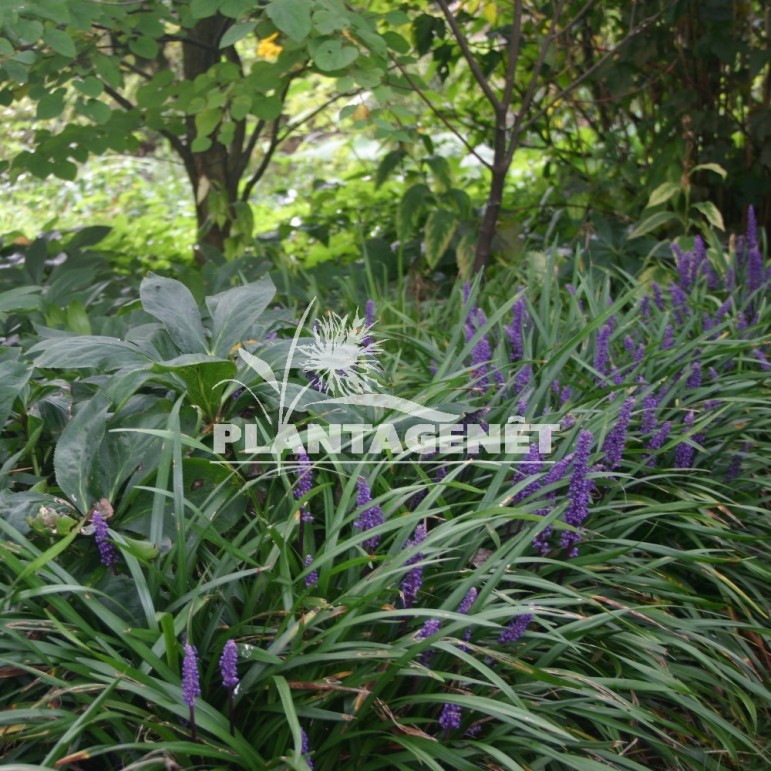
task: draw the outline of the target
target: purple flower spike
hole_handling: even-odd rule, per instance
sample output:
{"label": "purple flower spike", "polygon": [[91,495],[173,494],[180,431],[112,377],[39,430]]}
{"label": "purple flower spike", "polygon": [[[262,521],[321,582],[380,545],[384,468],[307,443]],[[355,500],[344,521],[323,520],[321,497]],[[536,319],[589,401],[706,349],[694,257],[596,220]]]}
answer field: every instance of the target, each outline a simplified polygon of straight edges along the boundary
{"label": "purple flower spike", "polygon": [[307,733],[305,729],[301,728],[301,752],[305,761],[310,768],[314,768],[313,762],[310,757],[310,746],[309,739]]}
{"label": "purple flower spike", "polygon": [[116,568],[118,560],[118,553],[115,547],[109,538],[108,525],[102,513],[95,510],[92,514],[91,519],[94,529],[94,537],[99,551],[102,564],[111,569],[113,573],[117,573]]}
{"label": "purple flower spike", "polygon": [[[297,477],[297,481],[294,488],[294,495],[295,499],[300,500],[312,490],[313,486],[313,473],[311,461],[303,448],[294,456],[298,466]],[[308,508],[307,504],[303,504],[301,510],[301,517],[304,522],[313,522],[313,517]]]}
{"label": "purple flower spike", "polygon": [[762,255],[759,247],[755,245],[749,252],[747,266],[747,287],[748,295],[758,290],[764,283],[765,278]]}
{"label": "purple flower spike", "polygon": [[745,456],[749,451],[751,447],[751,443],[748,441],[743,444],[740,452],[734,455],[731,461],[727,472],[726,481],[730,482],[737,478],[741,472],[741,467]]}
{"label": "purple flower spike", "polygon": [[182,669],[182,684],[183,700],[188,707],[192,710],[195,705],[196,698],[201,695],[199,680],[198,662],[196,649],[187,642],[184,646],[184,655]]}
{"label": "purple flower spike", "polygon": [[657,282],[652,282],[652,287],[654,302],[658,310],[663,312],[665,308],[661,289]]}
{"label": "purple flower spike", "polygon": [[[309,588],[315,585],[318,581],[318,571],[314,569],[306,575],[305,580],[305,585]],[[304,565],[306,568],[310,567],[313,563],[313,558],[310,554],[305,556]]]}
{"label": "purple flower spike", "polygon": [[594,358],[594,368],[602,375],[608,375],[610,366],[609,342],[617,321],[612,315],[605,324],[600,329],[597,335]]}
{"label": "purple flower spike", "polygon": [[[536,444],[531,444],[525,457],[515,470],[513,484],[515,484],[539,473],[542,469],[543,464],[540,458],[540,453]],[[541,481],[537,479],[532,481],[526,486],[516,493],[513,500],[517,503],[524,501],[540,489],[541,485]]]}
{"label": "purple flower spike", "polygon": [[634,397],[627,398],[619,411],[619,415],[613,428],[606,438],[602,450],[605,455],[604,464],[609,470],[614,470],[620,466],[626,442],[627,431],[629,424],[633,407],[635,401]]}
{"label": "purple flower spike", "polygon": [[686,387],[691,390],[695,390],[701,385],[702,379],[702,367],[700,361],[697,360],[692,362],[690,374],[686,384]]}
{"label": "purple flower spike", "polygon": [[680,285],[676,284],[671,284],[670,290],[675,319],[679,324],[683,324],[688,312],[688,299],[687,295]]}
{"label": "purple flower spike", "polygon": [[226,642],[219,662],[223,685],[228,689],[233,688],[238,685],[239,681],[237,673],[238,650],[235,642],[231,639]]}
{"label": "purple flower spike", "polygon": [[771,371],[771,364],[768,359],[764,352],[757,348],[752,351],[759,363],[761,371]]}
{"label": "purple flower spike", "polygon": [[470,609],[477,597],[478,593],[476,588],[472,587],[468,592],[460,604],[457,612],[464,615],[468,614]]}
{"label": "purple flower spike", "polygon": [[[579,434],[574,459],[574,465],[568,492],[569,503],[564,516],[564,522],[576,528],[580,528],[588,515],[593,485],[592,481],[587,478],[589,471],[589,456],[594,439],[592,433],[587,430],[582,430]],[[561,547],[569,549],[568,556],[572,558],[578,555],[577,545],[581,539],[581,532],[562,531],[561,540]]]}
{"label": "purple flower spike", "polygon": [[652,436],[648,443],[647,448],[649,452],[646,456],[646,463],[649,467],[653,467],[655,464],[655,457],[654,453],[660,449],[666,441],[672,429],[672,421],[666,421],[655,435]]}
{"label": "purple flower spike", "polygon": [[641,300],[639,304],[640,314],[642,319],[646,321],[650,319],[650,295],[645,295]]}
{"label": "purple flower spike", "polygon": [[461,724],[462,709],[459,705],[451,703],[446,703],[443,708],[439,718],[439,726],[446,732],[459,729]]}
{"label": "purple flower spike", "polygon": [[[441,627],[441,623],[439,619],[432,618],[427,620],[426,621],[416,635],[417,640],[429,638],[438,633]],[[429,648],[420,656],[420,663],[428,667],[434,651]]]}
{"label": "purple flower spike", "polygon": [[673,327],[670,323],[665,329],[663,339],[660,347],[662,350],[666,350],[672,348],[674,344],[674,331]]}
{"label": "purple flower spike", "polygon": [[[472,374],[474,382],[473,387],[481,391],[485,391],[488,386],[488,375],[489,367],[492,357],[492,351],[488,335],[484,334],[476,343],[472,352],[471,362]],[[477,309],[477,318],[476,329],[481,329],[486,322],[486,318],[482,309]],[[472,326],[471,331],[472,338],[476,330]]]}
{"label": "purple flower spike", "polygon": [[524,297],[520,297],[515,303],[513,307],[513,321],[511,326],[506,326],[505,331],[510,342],[511,348],[511,360],[515,362],[522,360],[524,353],[524,327],[527,316],[526,303]]}
{"label": "purple flower spike", "polygon": [[417,635],[417,639],[424,639],[432,636],[438,632],[441,626],[440,620],[431,618],[427,620]]}
{"label": "purple flower spike", "polygon": [[[695,457],[695,448],[685,442],[680,442],[675,449],[675,468],[691,468]],[[694,422],[695,418],[695,412],[689,411],[684,420],[684,432],[687,433]],[[694,435],[694,440],[697,438]]]}
{"label": "purple flower spike", "polygon": [[[354,523],[355,528],[366,531],[383,524],[384,518],[382,510],[378,504],[365,509],[359,516]],[[366,480],[361,476],[357,480],[358,493],[357,498],[357,507],[360,508],[371,502],[371,492]],[[374,536],[364,542],[364,548],[371,552],[376,549],[380,540],[380,536]]]}
{"label": "purple flower spike", "polygon": [[651,393],[642,398],[643,411],[641,419],[641,432],[644,434],[651,434],[655,429],[657,424],[656,409],[658,405],[658,400],[655,394]]}
{"label": "purple flower spike", "polygon": [[505,644],[517,642],[521,638],[534,617],[532,614],[522,614],[514,617],[500,635],[497,641],[501,644]]}
{"label": "purple flower spike", "polygon": [[[419,552],[406,560],[406,565],[416,565],[405,576],[401,585],[402,600],[405,608],[411,607],[416,600],[423,583],[423,566],[419,564],[424,558],[423,554]],[[426,527],[424,523],[420,523],[416,528],[413,538],[408,540],[405,544],[405,548],[412,548],[422,543],[426,536]]]}
{"label": "purple flower spike", "polygon": [[686,292],[690,290],[692,283],[692,268],[693,254],[690,252],[684,254],[680,248],[676,244],[672,244],[672,248],[676,256],[676,264],[679,280],[679,285],[682,290]]}
{"label": "purple flower spike", "polygon": [[527,388],[532,378],[532,366],[529,364],[525,364],[520,370],[516,376],[514,382],[515,391],[520,394]]}

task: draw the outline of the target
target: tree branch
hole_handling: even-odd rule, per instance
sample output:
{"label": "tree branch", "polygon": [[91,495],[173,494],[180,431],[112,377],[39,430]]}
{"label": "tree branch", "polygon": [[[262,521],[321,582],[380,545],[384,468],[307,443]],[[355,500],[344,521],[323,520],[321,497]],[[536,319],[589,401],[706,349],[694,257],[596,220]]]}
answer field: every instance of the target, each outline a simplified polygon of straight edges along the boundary
{"label": "tree branch", "polygon": [[446,0],[437,0],[438,3],[469,66],[472,74],[490,103],[496,111],[501,111],[501,103],[495,94],[470,49],[468,42],[458,24]]}
{"label": "tree branch", "polygon": [[491,168],[491,164],[482,158],[462,135],[449,121],[445,116],[431,101],[426,95],[421,88],[417,85],[391,52],[388,53],[390,57],[400,71],[402,75],[413,90],[445,126],[482,165],[489,169]]}
{"label": "tree branch", "polygon": [[261,178],[265,172],[276,149],[279,143],[278,134],[280,123],[280,117],[273,122],[271,130],[271,136],[268,147],[265,152],[258,167],[246,184],[240,198],[242,201],[247,202],[253,188]]}
{"label": "tree branch", "polygon": [[529,83],[513,125],[505,157],[508,165],[511,161],[518,143],[518,139],[523,130],[523,120],[532,102],[546,57],[551,46],[558,34],[557,26],[567,0],[559,0],[552,16],[551,28],[539,51],[537,60],[533,67]]}
{"label": "tree branch", "polygon": [[321,105],[313,110],[309,113],[293,123],[288,123],[284,131],[278,139],[279,143],[283,142],[288,136],[300,127],[311,120],[331,105],[340,99],[353,97],[359,95],[365,89],[359,88],[354,91],[346,92],[332,96]]}
{"label": "tree branch", "polygon": [[509,43],[509,57],[507,65],[503,95],[501,101],[504,111],[507,111],[511,102],[516,72],[516,67],[519,59],[522,27],[522,0],[515,0],[514,11],[514,17],[512,26],[511,39]]}

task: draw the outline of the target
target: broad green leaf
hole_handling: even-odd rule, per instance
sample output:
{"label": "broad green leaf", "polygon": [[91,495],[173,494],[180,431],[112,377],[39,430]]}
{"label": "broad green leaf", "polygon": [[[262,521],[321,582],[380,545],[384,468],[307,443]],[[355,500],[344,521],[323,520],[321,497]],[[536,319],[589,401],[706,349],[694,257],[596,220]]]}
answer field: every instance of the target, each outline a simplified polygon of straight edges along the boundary
{"label": "broad green leaf", "polygon": [[221,397],[227,381],[235,376],[237,369],[235,363],[227,359],[215,358],[202,354],[186,354],[174,359],[153,364],[152,370],[157,373],[172,373],[181,379],[185,386],[190,400],[193,404],[200,408],[206,418],[213,421],[219,409]]}
{"label": "broad green leaf", "polygon": [[64,92],[60,90],[49,93],[38,101],[36,111],[36,118],[39,120],[46,120],[58,117],[64,111]]}
{"label": "broad green leaf", "polygon": [[0,293],[0,313],[20,310],[24,311],[37,309],[40,305],[40,297],[41,287],[37,286],[25,286]]}
{"label": "broad green leaf", "polygon": [[432,269],[437,265],[452,239],[458,223],[454,213],[444,209],[437,209],[432,211],[427,220],[425,230],[425,255],[428,266]]}
{"label": "broad green leaf", "polygon": [[100,446],[105,433],[109,402],[100,392],[81,405],[65,428],[55,447],[54,458],[54,467],[57,483],[62,490],[81,513],[86,514],[91,504],[103,495],[104,491],[92,489],[91,480],[94,470],[94,464],[99,462]]}
{"label": "broad green leaf", "polygon": [[192,153],[200,153],[205,152],[211,148],[213,144],[212,138],[205,136],[197,136],[190,145]]}
{"label": "broad green leaf", "polygon": [[73,163],[65,158],[54,157],[51,161],[51,165],[50,169],[53,174],[59,178],[70,181],[74,180],[77,175],[77,166]]}
{"label": "broad green leaf", "polygon": [[275,287],[270,277],[267,276],[257,282],[233,288],[206,300],[213,317],[213,330],[212,351],[215,356],[225,357],[229,354],[234,345],[247,339],[253,326],[275,295]]}
{"label": "broad green leaf", "polygon": [[94,225],[78,229],[74,236],[70,238],[66,245],[68,252],[74,249],[81,249],[97,245],[108,236],[112,230],[111,226],[101,225]]}
{"label": "broad green leaf", "polygon": [[471,277],[473,265],[475,260],[476,246],[476,237],[474,233],[466,233],[460,238],[456,247],[456,263],[459,273],[463,279],[468,279]]}
{"label": "broad green leaf", "polygon": [[254,9],[254,0],[221,0],[219,11],[222,15],[230,18],[237,19],[243,14]]}
{"label": "broad green leaf", "polygon": [[399,164],[406,156],[406,152],[402,148],[388,152],[382,159],[378,167],[375,178],[375,185],[377,189],[385,182],[393,171],[397,168]]}
{"label": "broad green leaf", "polygon": [[426,198],[430,196],[430,190],[424,183],[418,183],[407,190],[402,197],[399,203],[397,211],[396,224],[397,233],[400,239],[406,239],[411,233],[415,222],[424,205]]}
{"label": "broad green leaf", "polygon": [[193,19],[201,19],[213,16],[216,14],[219,8],[221,0],[192,0],[190,6],[190,12]]}
{"label": "broad green leaf", "polygon": [[76,55],[76,48],[72,39],[66,32],[55,28],[47,28],[43,34],[43,39],[56,53],[69,58],[74,58]]}
{"label": "broad green leaf", "polygon": [[241,94],[233,99],[233,101],[230,106],[230,114],[233,120],[240,121],[244,119],[249,113],[252,107],[253,98],[249,95]]}
{"label": "broad green leaf", "polygon": [[266,13],[278,29],[297,42],[304,40],[309,34],[311,30],[311,0],[271,0],[266,9]]}
{"label": "broad green leaf", "polygon": [[75,81],[73,86],[85,96],[92,98],[96,98],[102,94],[104,87],[102,81],[95,77],[91,76],[81,80]]}
{"label": "broad green leaf", "polygon": [[43,26],[41,22],[36,19],[27,19],[23,17],[18,17],[14,26],[14,31],[20,40],[24,43],[31,44],[37,42],[43,32]]}
{"label": "broad green leaf", "polygon": [[140,352],[136,346],[113,337],[101,336],[67,336],[43,340],[30,348],[29,354],[38,354],[33,363],[37,368],[69,369],[94,368],[104,371],[108,371],[127,368],[142,368],[150,363],[145,355]]}
{"label": "broad green leaf", "polygon": [[280,98],[276,95],[266,96],[259,95],[253,100],[252,113],[257,117],[266,120],[274,120],[280,116],[283,108],[283,104]]}
{"label": "broad green leaf", "polygon": [[106,104],[96,99],[91,99],[81,103],[78,107],[78,111],[98,124],[102,125],[108,123],[112,115],[112,109]]}
{"label": "broad green leaf", "polygon": [[665,182],[660,185],[652,192],[646,205],[646,208],[650,208],[661,204],[669,200],[681,191],[680,185],[673,182]]}
{"label": "broad green leaf", "polygon": [[338,39],[328,39],[320,42],[311,47],[311,52],[316,66],[322,71],[327,72],[341,70],[349,65],[358,58],[359,52],[357,48],[351,45],[345,45]]}
{"label": "broad green leaf", "polygon": [[222,111],[218,109],[209,109],[198,113],[195,118],[195,124],[198,137],[209,136],[215,129],[222,120]]}
{"label": "broad green leaf", "polygon": [[19,397],[31,374],[32,370],[26,363],[15,361],[2,361],[0,365],[0,431],[3,428],[16,398]]}
{"label": "broad green leaf", "polygon": [[206,352],[206,336],[198,308],[190,291],[178,281],[151,274],[140,283],[140,298],[145,311],[163,323],[173,341],[182,353]]}
{"label": "broad green leaf", "polygon": [[320,35],[329,35],[339,30],[346,28],[348,21],[347,14],[336,12],[328,8],[321,8],[314,11],[313,16],[313,26]]}
{"label": "broad green leaf", "polygon": [[720,230],[725,231],[724,221],[721,213],[714,203],[708,201],[693,204],[693,207],[702,213],[709,223],[714,227]]}
{"label": "broad green leaf", "polygon": [[129,39],[129,48],[135,55],[145,59],[152,60],[157,56],[159,49],[159,45],[153,38],[143,35],[138,37],[133,37]]}
{"label": "broad green leaf", "polygon": [[219,48],[225,48],[233,45],[248,35],[252,33],[257,23],[256,21],[248,21],[233,25],[227,30],[222,37],[219,44]]}
{"label": "broad green leaf", "polygon": [[656,229],[666,223],[679,220],[677,215],[671,212],[658,212],[650,216],[637,226],[629,236],[630,240],[640,237]]}

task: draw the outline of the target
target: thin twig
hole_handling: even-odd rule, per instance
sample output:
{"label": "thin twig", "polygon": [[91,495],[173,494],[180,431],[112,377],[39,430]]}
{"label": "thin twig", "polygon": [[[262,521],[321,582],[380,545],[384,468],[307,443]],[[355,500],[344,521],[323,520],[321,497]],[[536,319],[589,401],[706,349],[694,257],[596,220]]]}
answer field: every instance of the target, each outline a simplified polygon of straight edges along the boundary
{"label": "thin twig", "polygon": [[471,51],[468,42],[459,26],[455,17],[449,7],[447,0],[437,0],[440,7],[466,60],[475,79],[484,93],[488,100],[496,111],[500,110],[501,103],[495,94],[481,69],[477,60]]}
{"label": "thin twig", "polygon": [[240,197],[242,201],[248,201],[251,191],[264,174],[279,143],[278,137],[278,133],[280,125],[280,117],[273,122],[271,130],[271,136],[268,147],[265,152],[257,169],[247,182]]}
{"label": "thin twig", "polygon": [[400,63],[396,59],[390,51],[389,56],[396,65],[405,79],[412,89],[446,127],[466,148],[485,168],[492,169],[491,164],[482,158],[459,131],[454,127],[444,115],[431,101],[417,84],[412,79]]}

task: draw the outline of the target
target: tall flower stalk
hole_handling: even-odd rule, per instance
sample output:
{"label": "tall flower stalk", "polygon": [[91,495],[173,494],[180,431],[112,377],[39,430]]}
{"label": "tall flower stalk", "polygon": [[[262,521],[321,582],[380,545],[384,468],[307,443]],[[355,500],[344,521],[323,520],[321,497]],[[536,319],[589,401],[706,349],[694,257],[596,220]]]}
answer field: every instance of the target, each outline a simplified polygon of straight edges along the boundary
{"label": "tall flower stalk", "polygon": [[239,683],[237,672],[238,651],[236,643],[231,639],[226,642],[219,662],[223,685],[227,689],[228,695],[228,715],[230,726],[231,735],[235,734],[234,719],[234,707],[233,698],[235,690]]}
{"label": "tall flower stalk", "polygon": [[189,709],[189,717],[192,741],[196,741],[197,737],[195,715],[195,705],[197,697],[201,695],[198,666],[197,653],[196,649],[189,643],[185,643],[184,648],[184,655],[182,667],[182,690],[183,700]]}

